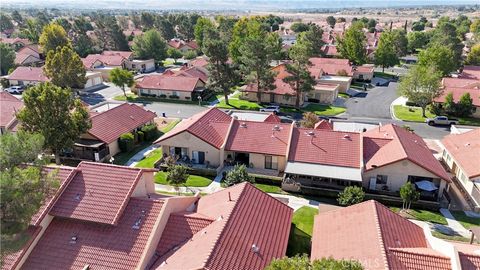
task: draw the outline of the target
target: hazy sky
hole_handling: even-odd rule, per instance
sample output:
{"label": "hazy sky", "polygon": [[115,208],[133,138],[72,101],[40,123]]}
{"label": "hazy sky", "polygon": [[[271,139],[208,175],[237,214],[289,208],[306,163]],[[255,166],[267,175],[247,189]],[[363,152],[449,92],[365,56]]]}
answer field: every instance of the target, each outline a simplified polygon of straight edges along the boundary
{"label": "hazy sky", "polygon": [[363,7],[390,7],[427,5],[480,4],[480,0],[236,0],[143,0],[97,0],[93,1],[77,0],[2,0],[2,6],[16,7],[34,6],[41,7],[74,7],[90,9],[106,8],[145,9],[194,9],[209,10],[226,9],[249,10],[264,10],[295,9],[318,8],[347,8],[352,7],[356,8]]}

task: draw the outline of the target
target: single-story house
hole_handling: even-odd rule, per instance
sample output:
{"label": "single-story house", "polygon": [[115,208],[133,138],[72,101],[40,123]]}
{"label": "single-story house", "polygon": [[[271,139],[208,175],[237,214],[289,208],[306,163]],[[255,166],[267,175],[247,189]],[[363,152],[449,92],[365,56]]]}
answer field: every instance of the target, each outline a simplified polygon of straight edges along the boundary
{"label": "single-story house", "polygon": [[7,77],[9,81],[10,85],[22,85],[26,86],[49,81],[49,77],[48,79],[44,74],[43,69],[42,67],[27,67],[21,66],[19,67],[18,67],[10,74]]}
{"label": "single-story house", "polygon": [[196,164],[206,164],[217,169],[237,163],[247,164],[252,174],[283,176],[284,180],[282,187],[288,190],[296,191],[303,186],[309,188],[327,188],[340,190],[349,185],[358,185],[371,192],[398,196],[399,189],[407,181],[414,183],[421,192],[422,200],[441,201],[450,179],[440,163],[432,154],[421,137],[393,124],[372,129],[364,132],[333,131],[330,123],[322,122],[314,129],[297,128],[294,124],[281,124],[276,121],[259,122],[238,120],[214,107],[185,120],[154,143],[162,147],[164,153],[169,153],[180,159]]}
{"label": "single-story house", "polygon": [[103,77],[101,72],[97,72],[87,71],[85,76],[87,80],[84,87],[85,90],[93,89],[102,85],[103,85]]}
{"label": "single-story house", "polygon": [[187,62],[187,67],[198,67],[205,68],[206,70],[208,63],[209,65],[208,58],[206,56],[200,56]]}
{"label": "single-story house", "polygon": [[468,78],[473,79],[480,80],[480,66],[466,65],[462,68],[462,71],[459,76],[461,78]]}
{"label": "single-story house", "polygon": [[[283,79],[276,78],[274,82],[275,89],[262,92],[260,102],[265,103],[273,103],[286,105],[295,106],[296,102],[296,93],[294,89],[287,83],[282,80]],[[258,94],[257,84],[251,83],[246,86],[242,91],[241,98],[251,101],[258,102],[257,92]],[[300,107],[304,102],[303,93],[299,103]]]}
{"label": "single-story house", "polygon": [[149,75],[151,76],[146,76],[136,81],[136,87],[139,96],[152,96],[164,98],[187,100],[193,100],[194,95],[203,95],[205,88],[205,82],[197,77],[174,76],[164,75]]}
{"label": "single-story house", "polygon": [[462,78],[444,77],[442,80],[442,86],[446,88],[452,88],[450,87],[457,88],[480,89],[480,81],[479,79],[469,78]]}
{"label": "single-story house", "polygon": [[370,65],[366,64],[367,65],[358,66],[354,68],[353,75],[353,79],[361,81],[366,81],[368,82],[372,80],[374,75],[374,65]]}
{"label": "single-story house", "polygon": [[322,50],[325,56],[328,57],[336,57],[340,55],[337,49],[336,45],[323,45],[322,48]]}
{"label": "single-story house", "polygon": [[195,41],[191,41],[187,42],[179,39],[172,39],[166,44],[170,47],[178,50],[182,52],[183,53],[188,52],[186,51],[197,50],[198,48],[198,46],[196,42]]}
{"label": "single-story house", "polygon": [[337,99],[340,87],[340,84],[330,83],[316,83],[313,90],[307,93],[305,97],[306,101],[317,103],[327,104],[331,104]]}
{"label": "single-story house", "polygon": [[127,63],[127,69],[136,71],[137,72],[142,73],[146,73],[155,71],[156,68],[154,59],[141,60],[139,59],[134,59],[128,62]]}
{"label": "single-story house", "polygon": [[40,50],[38,45],[27,45],[19,49],[16,53],[15,64],[18,65],[29,66],[33,65],[37,65],[43,62],[42,59],[43,56]]}
{"label": "single-story house", "polygon": [[124,103],[106,111],[98,113],[91,113],[90,119],[92,126],[88,132],[81,135],[79,140],[75,144],[73,150],[64,154],[65,156],[82,160],[91,160],[100,162],[104,161],[120,152],[118,140],[122,134],[135,131],[140,129],[145,125],[153,123],[156,114],[137,105],[133,104]]}
{"label": "single-story house", "polygon": [[16,38],[0,38],[0,42],[3,43],[5,43],[9,45],[16,51],[22,48],[27,45],[31,44],[31,43],[28,39]]}
{"label": "single-story house", "polygon": [[347,207],[321,213],[314,217],[311,256],[312,261],[330,257],[337,260],[345,259],[357,261],[367,270],[401,269],[406,270],[429,269],[442,270],[461,269],[479,269],[480,265],[479,245],[446,241],[433,236],[428,224],[411,221],[392,211],[387,207],[374,200],[370,200]]}
{"label": "single-story house", "polygon": [[16,118],[16,113],[24,106],[23,102],[14,96],[7,92],[1,90],[0,95],[0,135],[4,134],[7,132],[13,132],[17,131],[18,121]]}
{"label": "single-story house", "polygon": [[348,59],[326,58],[314,57],[309,59],[313,67],[322,69],[322,75],[334,75],[349,76],[353,76],[353,68],[350,64]]}
{"label": "single-story house", "polygon": [[318,83],[327,84],[335,84],[339,85],[338,88],[338,92],[342,93],[346,93],[347,91],[350,87],[352,81],[352,77],[344,76],[323,75],[322,75],[317,81]]}
{"label": "single-story house", "polygon": [[446,101],[445,100],[446,96],[450,93],[452,93],[454,102],[458,102],[463,95],[467,93],[469,93],[472,100],[472,103],[475,108],[475,109],[472,115],[474,117],[480,118],[480,89],[470,88],[447,87],[446,87],[445,87],[443,91],[441,96],[437,97],[434,101],[438,103],[442,103]]}
{"label": "single-story house", "polygon": [[443,148],[442,159],[454,176],[454,181],[461,186],[469,198],[472,203],[472,210],[480,211],[480,129],[472,129],[474,130],[459,134],[450,134],[443,138],[442,142]]}
{"label": "single-story house", "polygon": [[107,81],[109,80],[109,75],[111,70],[115,68],[122,68],[126,69],[127,65],[128,59],[123,56],[119,54],[106,55],[98,54],[91,54],[86,57],[81,59],[86,69],[87,70],[97,72],[101,72],[104,80]]}

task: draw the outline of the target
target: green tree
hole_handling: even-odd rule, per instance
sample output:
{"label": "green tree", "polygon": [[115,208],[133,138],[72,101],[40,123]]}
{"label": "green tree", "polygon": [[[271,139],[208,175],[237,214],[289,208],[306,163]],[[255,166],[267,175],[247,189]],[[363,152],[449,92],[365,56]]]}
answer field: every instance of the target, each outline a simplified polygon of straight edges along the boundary
{"label": "green tree", "polygon": [[405,31],[399,29],[395,29],[391,31],[393,38],[394,47],[397,55],[397,57],[402,57],[406,55],[407,54],[408,44],[408,40]]}
{"label": "green tree", "polygon": [[382,66],[382,72],[384,72],[385,68],[391,67],[399,63],[399,59],[397,53],[395,49],[395,45],[394,34],[388,31],[383,33],[380,37],[379,41],[378,46],[375,52],[375,64]]}
{"label": "green tree", "polygon": [[311,54],[311,46],[309,42],[298,42],[290,48],[289,52],[289,56],[292,62],[285,65],[287,71],[289,75],[284,78],[283,81],[289,84],[296,94],[295,105],[298,109],[300,106],[300,101],[302,98],[302,93],[306,93],[312,90],[315,83],[314,79],[311,76],[310,72],[308,68],[311,64],[308,60]]}
{"label": "green tree", "polygon": [[23,95],[25,107],[18,113],[17,117],[21,123],[21,128],[27,131],[41,134],[45,139],[45,148],[51,151],[55,156],[56,163],[60,165],[60,152],[64,149],[71,148],[80,135],[90,130],[91,124],[88,111],[84,107],[79,99],[74,97],[69,89],[65,89],[54,85],[51,83],[47,82],[28,88]]}
{"label": "green tree", "polygon": [[324,43],[322,39],[323,34],[323,30],[317,25],[315,24],[311,24],[309,30],[301,33],[299,34],[297,39],[297,43],[301,43],[309,46],[310,48],[310,53],[309,51],[310,56],[320,56],[323,54],[322,47]]}
{"label": "green tree", "polygon": [[156,23],[156,29],[157,27],[162,37],[167,41],[173,39],[175,36],[175,32],[174,27],[166,18],[163,17],[157,18]]}
{"label": "green tree", "polygon": [[195,13],[193,14],[178,14],[177,17],[178,24],[177,25],[177,33],[180,38],[187,41],[193,40],[195,38],[194,31],[195,26],[197,22],[198,18],[202,17],[201,16]]}
{"label": "green tree", "polygon": [[14,51],[8,44],[4,43],[0,43],[0,74],[2,75],[6,75],[10,69],[14,67],[15,63],[14,64],[15,58],[15,53]]}
{"label": "green tree", "polygon": [[32,42],[34,43],[38,43],[40,35],[42,31],[42,27],[43,27],[37,20],[29,18],[31,19],[27,19],[25,26],[20,30],[20,36],[28,39]]}
{"label": "green tree", "polygon": [[197,57],[197,52],[193,50],[188,50],[186,51],[182,54],[184,59],[189,60],[193,59]]}
{"label": "green tree", "polygon": [[215,29],[215,26],[213,22],[208,18],[200,17],[197,22],[194,28],[194,32],[195,40],[199,47],[199,48],[203,48],[203,45],[206,33]]}
{"label": "green tree", "polygon": [[239,48],[240,55],[239,59],[240,65],[240,69],[243,73],[245,77],[244,78],[247,83],[255,83],[257,88],[257,97],[259,102],[261,101],[261,97],[263,92],[274,89],[274,72],[271,70],[270,63],[280,52],[280,47],[278,43],[278,36],[273,33],[267,33],[261,28],[261,24],[255,20],[250,20],[247,25],[248,31],[249,34]]}
{"label": "green tree", "polygon": [[[9,251],[4,249],[10,241],[14,242],[19,234],[27,228],[33,215],[37,212],[44,201],[55,189],[58,185],[52,176],[55,172],[50,175],[41,175],[41,167],[45,162],[39,159],[43,147],[44,139],[40,134],[31,134],[20,131],[15,134],[9,133],[0,136],[0,189],[2,197],[0,201],[0,223],[2,246],[2,255]],[[30,166],[23,166],[28,163]]]}
{"label": "green tree", "polygon": [[11,15],[13,21],[14,21],[20,26],[24,25],[22,24],[24,23],[23,18],[20,13],[16,10],[14,10]]}
{"label": "green tree", "polygon": [[437,70],[441,72],[443,76],[448,76],[452,72],[456,70],[456,65],[454,57],[455,57],[451,50],[447,46],[435,44],[435,45],[431,46],[425,50],[420,52],[418,58],[418,64],[425,67],[432,66]]}
{"label": "green tree", "polygon": [[359,203],[363,201],[365,196],[365,193],[361,187],[355,186],[347,186],[343,191],[339,193],[337,200],[339,204],[343,206],[347,206]]}
{"label": "green tree", "polygon": [[453,97],[453,93],[451,92],[450,92],[445,96],[445,100],[442,105],[444,112],[449,115],[452,115],[456,113],[456,104]]}
{"label": "green tree", "polygon": [[0,13],[0,31],[2,31],[2,32],[6,30],[13,29],[14,27],[13,23],[12,22],[12,18],[8,15],[4,13]]}
{"label": "green tree", "polygon": [[349,59],[353,64],[360,65],[364,64],[366,61],[366,38],[363,32],[361,23],[357,22],[353,24],[345,32],[344,37],[339,38],[337,48],[342,57]]}
{"label": "green tree", "polygon": [[303,117],[301,121],[300,122],[302,127],[307,128],[314,128],[316,123],[318,123],[320,120],[317,115],[313,112],[305,112],[304,114],[303,112]]}
{"label": "green tree", "polygon": [[127,97],[125,87],[132,87],[135,83],[133,74],[130,71],[119,68],[114,68],[110,73],[109,78],[112,83],[121,88],[124,94],[125,98],[127,101]]}
{"label": "green tree", "polygon": [[456,26],[452,23],[448,21],[443,22],[439,20],[438,24],[433,33],[430,39],[429,47],[446,46],[450,51],[450,53],[453,53],[453,59],[452,61],[453,65],[450,69],[455,70],[459,68],[461,64],[463,49],[464,46],[461,39],[458,37],[457,30]]}
{"label": "green tree", "polygon": [[417,50],[425,48],[428,43],[429,42],[428,37],[424,32],[418,32],[414,31],[407,34],[408,46],[408,51],[411,53],[416,53]]}
{"label": "green tree", "polygon": [[67,46],[71,46],[70,41],[68,38],[67,34],[63,27],[56,23],[51,23],[45,26],[41,35],[39,39],[39,43],[43,50],[46,55],[51,51],[55,51],[59,47],[61,48]]}
{"label": "green tree", "polygon": [[310,29],[309,25],[301,22],[295,22],[290,26],[290,30],[294,31],[295,33],[299,33],[307,31]]}
{"label": "green tree", "polygon": [[59,18],[55,20],[55,23],[59,25],[67,32],[70,32],[68,31],[72,30],[72,24],[65,18]]}
{"label": "green tree", "polygon": [[95,31],[95,35],[98,40],[98,45],[102,51],[107,50],[111,50],[128,51],[129,47],[128,42],[123,32],[117,23],[115,16],[102,14],[98,14],[94,17],[94,21],[96,26]]}
{"label": "green tree", "polygon": [[473,104],[473,100],[470,95],[470,93],[466,92],[468,93],[465,93],[461,96],[459,101],[456,107],[457,107],[456,114],[461,117],[466,117],[471,116],[475,109],[475,107]]}
{"label": "green tree", "polygon": [[245,181],[253,183],[254,182],[254,178],[250,176],[249,176],[246,165],[241,164],[243,165],[235,165],[232,170],[228,171],[227,173],[224,181],[227,186],[231,186]]}
{"label": "green tree", "polygon": [[149,12],[142,12],[140,17],[141,23],[144,29],[149,29],[153,28],[155,21],[156,20],[155,15]]}
{"label": "green tree", "polygon": [[336,23],[336,18],[335,20],[334,16],[328,16],[326,19],[327,24],[331,26],[332,28],[334,27]]}
{"label": "green tree", "polygon": [[480,43],[477,43],[471,47],[471,49],[467,56],[466,63],[469,65],[480,65]]}
{"label": "green tree", "polygon": [[76,53],[81,57],[85,57],[89,54],[93,52],[92,48],[94,45],[91,39],[85,34],[78,34],[72,39],[73,47]]}
{"label": "green tree", "polygon": [[228,17],[224,16],[218,16],[215,18],[218,25],[217,29],[221,40],[222,40],[226,43],[224,44],[228,44],[231,42],[232,38],[233,29],[235,24],[238,20],[237,18],[229,16]]}
{"label": "green tree", "polygon": [[183,57],[183,56],[182,52],[177,49],[173,48],[169,47],[171,48],[168,48],[167,52],[167,56],[175,60],[173,61],[176,63],[178,59]]}
{"label": "green tree", "polygon": [[172,165],[167,168],[167,175],[166,179],[169,184],[174,186],[177,190],[180,185],[181,185],[185,184],[189,176],[188,172],[188,168],[182,165]]}
{"label": "green tree", "polygon": [[419,105],[422,109],[422,115],[424,118],[426,117],[425,112],[426,108],[433,100],[441,95],[443,91],[440,87],[441,85],[440,83],[442,76],[441,72],[436,71],[434,67],[428,67],[416,65],[412,68],[409,71],[405,76],[401,78],[399,86],[399,90],[402,95],[408,98],[409,101]]}
{"label": "green tree", "polygon": [[243,17],[236,22],[232,30],[231,38],[231,42],[229,44],[229,52],[230,56],[234,62],[239,63],[239,59],[241,55],[240,48],[246,41],[247,36],[254,35],[259,35],[259,33],[255,33],[260,31],[260,34],[266,34],[265,32],[261,32],[261,27],[256,25],[257,24],[252,21],[256,21],[258,24],[258,17],[253,17],[249,18]]}
{"label": "green tree", "polygon": [[146,32],[142,35],[134,38],[132,49],[136,57],[140,59],[154,59],[157,63],[162,61],[166,58],[167,54],[167,45],[165,41],[157,30],[151,29]]}
{"label": "green tree", "polygon": [[353,260],[336,260],[332,258],[323,258],[319,260],[318,259],[311,262],[310,258],[305,254],[301,255],[296,255],[293,257],[286,257],[279,259],[274,259],[264,270],[294,270],[292,269],[301,270],[364,270],[363,266],[358,262]]}
{"label": "green tree", "polygon": [[402,208],[403,209],[409,210],[412,202],[414,202],[418,200],[420,196],[420,192],[417,191],[414,184],[407,181],[404,185],[401,186],[400,191],[400,197],[401,197],[403,201]]}
{"label": "green tree", "polygon": [[46,58],[45,65],[43,68],[45,75],[50,78],[52,83],[60,87],[67,88],[82,89],[86,82],[86,71],[84,65],[79,56],[70,46],[65,46],[60,49],[55,51],[53,50],[49,51]]}

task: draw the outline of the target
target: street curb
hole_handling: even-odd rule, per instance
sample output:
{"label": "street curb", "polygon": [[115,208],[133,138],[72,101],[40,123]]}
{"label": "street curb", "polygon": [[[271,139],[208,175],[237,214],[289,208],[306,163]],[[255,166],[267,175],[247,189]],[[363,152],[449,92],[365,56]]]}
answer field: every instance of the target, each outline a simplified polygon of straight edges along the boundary
{"label": "street curb", "polygon": [[401,96],[397,98],[390,104],[390,114],[392,119],[394,120],[401,121],[405,121],[401,119],[400,119],[395,116],[394,109],[394,105],[399,105],[401,104],[396,104],[396,101],[404,97]]}

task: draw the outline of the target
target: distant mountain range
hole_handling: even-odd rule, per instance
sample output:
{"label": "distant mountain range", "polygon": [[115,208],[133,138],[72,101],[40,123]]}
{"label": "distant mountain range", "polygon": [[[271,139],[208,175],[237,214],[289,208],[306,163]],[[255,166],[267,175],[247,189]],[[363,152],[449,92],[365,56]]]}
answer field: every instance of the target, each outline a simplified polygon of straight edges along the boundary
{"label": "distant mountain range", "polygon": [[98,0],[91,2],[80,0],[48,0],[38,1],[16,0],[2,0],[2,6],[5,8],[26,8],[30,7],[49,8],[67,8],[90,9],[116,9],[165,10],[228,10],[261,11],[298,10],[307,9],[333,9],[356,8],[377,8],[400,7],[428,6],[435,5],[471,5],[480,4],[480,0],[373,0],[222,0],[122,0]]}

